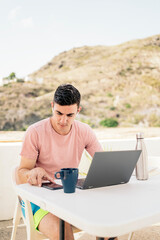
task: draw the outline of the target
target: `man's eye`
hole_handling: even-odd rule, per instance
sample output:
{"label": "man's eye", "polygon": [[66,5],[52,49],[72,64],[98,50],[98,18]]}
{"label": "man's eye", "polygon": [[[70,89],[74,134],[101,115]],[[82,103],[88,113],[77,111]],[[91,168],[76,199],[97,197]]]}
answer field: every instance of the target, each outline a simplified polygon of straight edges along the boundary
{"label": "man's eye", "polygon": [[73,117],[73,114],[68,114],[67,116],[69,117]]}
{"label": "man's eye", "polygon": [[62,113],[58,112],[57,113],[58,115],[62,115]]}

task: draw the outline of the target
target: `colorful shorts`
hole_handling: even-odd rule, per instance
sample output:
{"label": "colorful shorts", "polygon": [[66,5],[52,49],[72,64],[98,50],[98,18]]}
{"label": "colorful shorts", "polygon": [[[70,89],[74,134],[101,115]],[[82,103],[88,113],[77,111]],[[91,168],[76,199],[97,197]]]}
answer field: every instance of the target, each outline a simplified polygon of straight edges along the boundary
{"label": "colorful shorts", "polygon": [[[46,211],[42,209],[38,206],[35,204],[31,202],[30,202],[32,210],[33,216],[34,221],[35,229],[38,230],[38,226],[43,217],[48,214],[48,211]],[[21,207],[22,213],[25,219],[25,204],[23,200],[20,200]]]}

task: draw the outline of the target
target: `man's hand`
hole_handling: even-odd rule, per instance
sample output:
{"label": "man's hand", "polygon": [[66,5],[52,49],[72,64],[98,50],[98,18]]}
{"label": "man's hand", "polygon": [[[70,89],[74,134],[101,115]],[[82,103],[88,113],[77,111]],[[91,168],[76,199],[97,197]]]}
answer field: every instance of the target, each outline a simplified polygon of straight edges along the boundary
{"label": "man's hand", "polygon": [[27,182],[32,185],[39,186],[41,187],[42,183],[42,180],[48,180],[52,182],[54,182],[54,179],[48,175],[46,171],[42,168],[38,167],[34,168],[33,169],[28,171],[26,175],[27,177]]}

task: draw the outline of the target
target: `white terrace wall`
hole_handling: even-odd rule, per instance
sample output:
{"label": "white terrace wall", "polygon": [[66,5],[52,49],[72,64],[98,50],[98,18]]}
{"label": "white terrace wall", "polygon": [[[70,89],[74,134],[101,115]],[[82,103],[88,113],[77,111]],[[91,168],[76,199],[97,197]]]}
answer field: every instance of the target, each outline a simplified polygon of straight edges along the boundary
{"label": "white terrace wall", "polygon": [[22,143],[15,142],[17,143],[0,143],[0,220],[5,220],[10,219],[13,217],[15,206],[16,200],[16,196],[13,189],[11,181],[12,169],[13,165],[18,165],[20,160],[20,156],[19,155]]}
{"label": "white terrace wall", "polygon": [[[20,155],[19,155],[22,143],[21,142],[13,143],[9,142],[5,143],[0,142],[0,220],[5,220],[13,218],[14,211],[16,199],[16,196],[12,187],[11,178],[12,167],[19,164],[20,159]],[[100,141],[103,146],[104,150],[108,151],[117,150],[124,150],[135,149],[136,141],[135,139],[110,139],[106,140]],[[160,162],[160,138],[146,138],[145,141],[148,153],[150,157],[150,159],[154,161],[156,158],[156,161]],[[79,167],[81,172],[86,172],[90,164],[89,156],[84,152],[82,158],[82,160]]]}
{"label": "white terrace wall", "polygon": [[[100,140],[100,144],[101,143],[104,150],[105,151],[110,151],[127,150],[131,150],[135,149],[136,145],[136,138],[134,139],[114,139]],[[147,138],[145,139],[145,143],[147,150],[149,158],[149,165],[155,166],[159,166],[160,168],[160,137],[156,137],[158,138]],[[91,158],[87,152],[84,152],[82,156],[82,159],[79,168],[81,175],[86,175],[86,172],[87,174],[91,162]]]}

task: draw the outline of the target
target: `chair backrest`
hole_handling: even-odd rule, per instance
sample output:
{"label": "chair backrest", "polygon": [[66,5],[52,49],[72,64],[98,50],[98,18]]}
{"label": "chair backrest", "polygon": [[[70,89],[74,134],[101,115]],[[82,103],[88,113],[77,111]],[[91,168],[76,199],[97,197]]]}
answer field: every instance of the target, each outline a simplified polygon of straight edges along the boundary
{"label": "chair backrest", "polygon": [[[47,239],[45,235],[44,235],[40,232],[39,232],[35,229],[34,224],[33,215],[30,202],[26,199],[25,199],[23,195],[19,196],[21,195],[17,194],[17,198],[18,198],[17,204],[20,204],[19,200],[22,198],[25,204],[25,218],[23,215],[21,210],[20,210],[21,212],[20,217],[22,217],[25,225],[26,225],[27,233],[27,240],[32,239],[32,240]],[[16,172],[18,168],[19,167],[15,166],[12,169],[12,181],[13,187],[16,193],[17,193],[16,186],[17,186],[16,179]],[[17,207],[16,209],[21,209]],[[15,213],[15,217],[16,215],[18,213]]]}
{"label": "chair backrest", "polygon": [[12,172],[12,184],[15,190],[15,188],[16,184],[17,186],[16,181],[16,172],[18,168],[19,167],[15,165],[14,167],[13,165]]}

